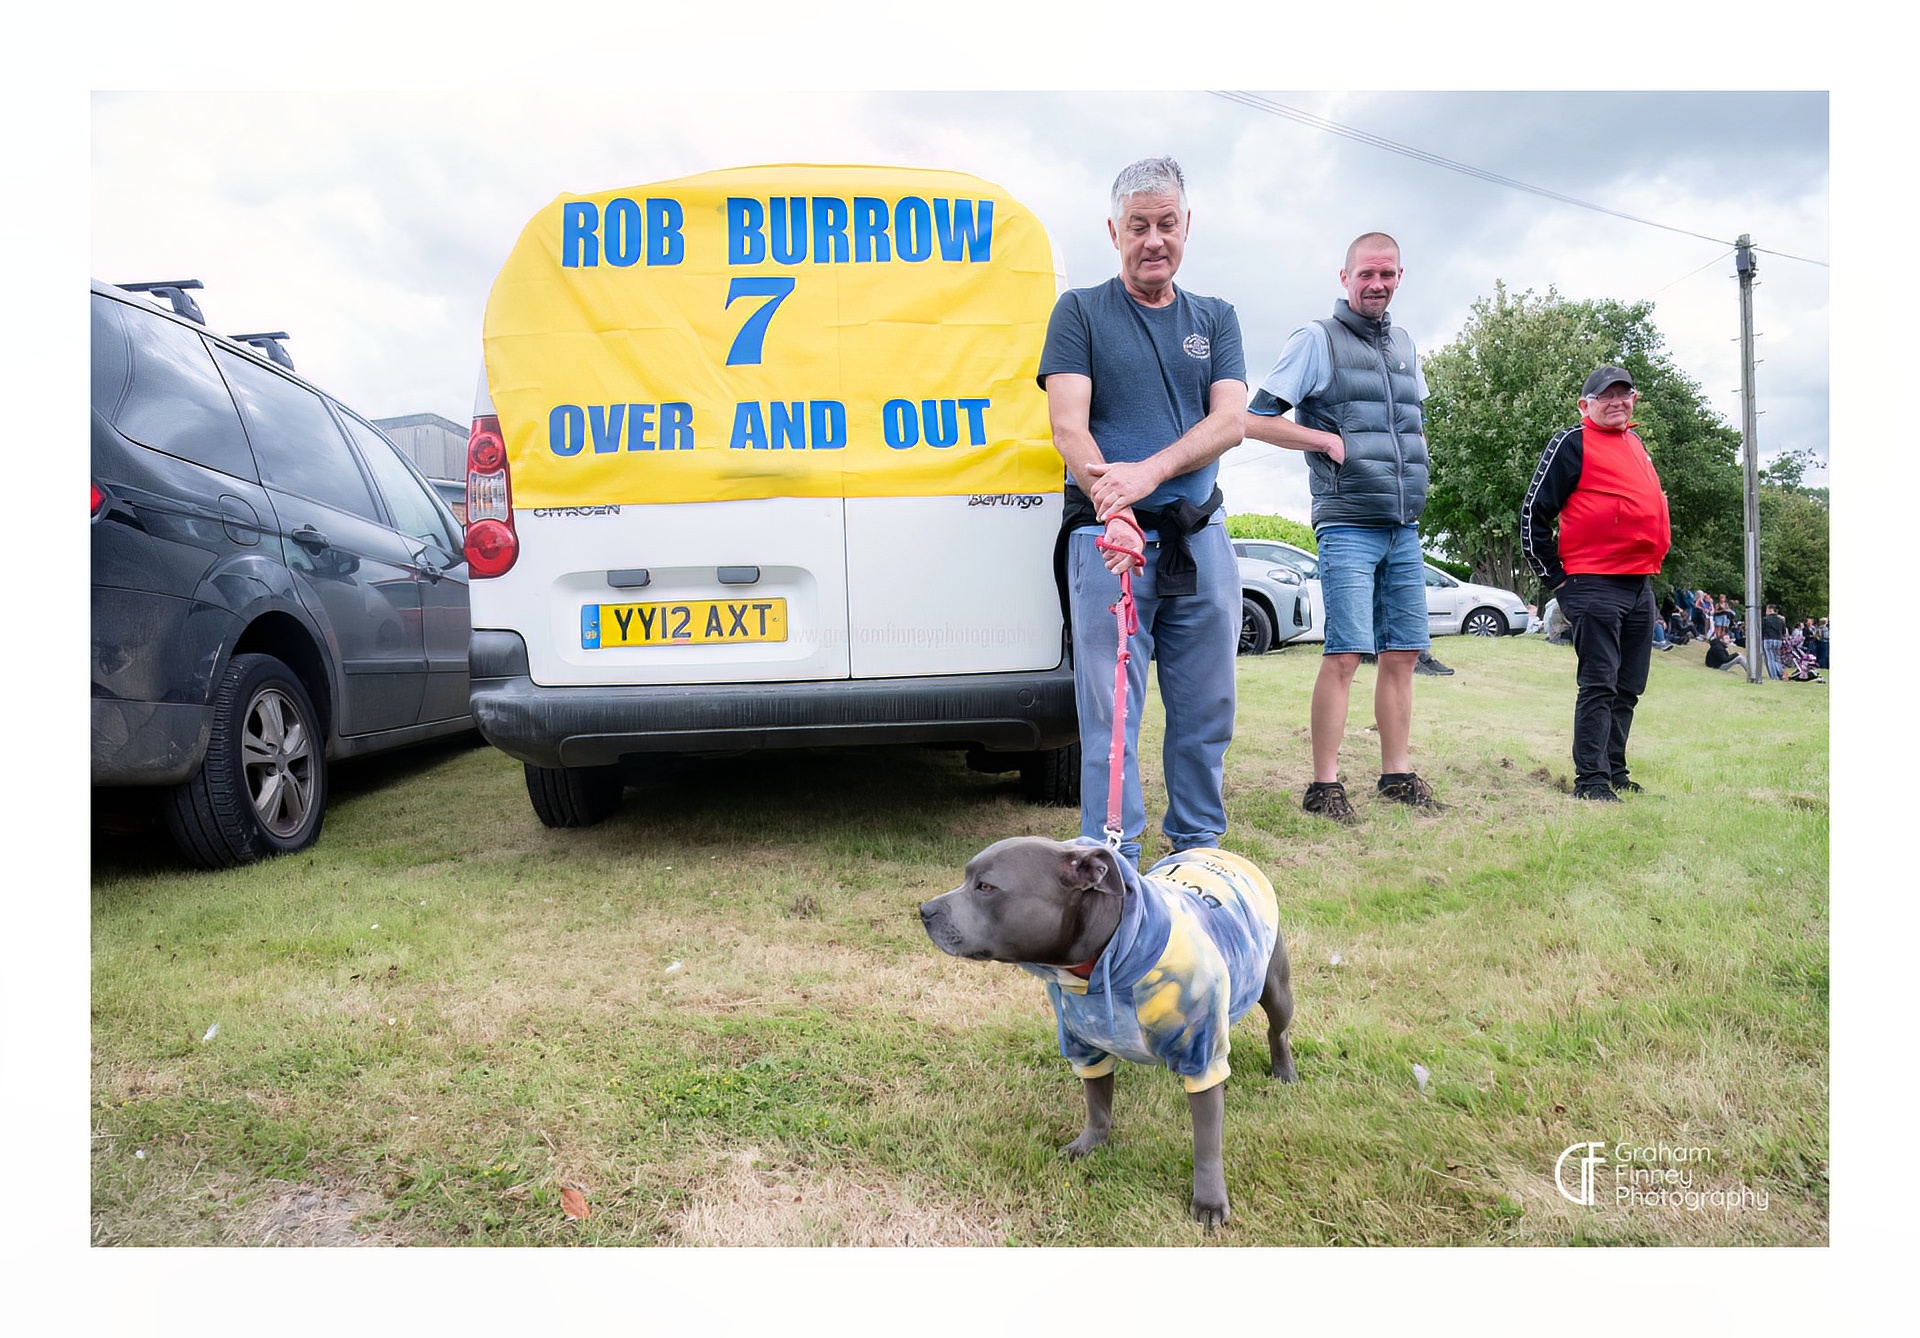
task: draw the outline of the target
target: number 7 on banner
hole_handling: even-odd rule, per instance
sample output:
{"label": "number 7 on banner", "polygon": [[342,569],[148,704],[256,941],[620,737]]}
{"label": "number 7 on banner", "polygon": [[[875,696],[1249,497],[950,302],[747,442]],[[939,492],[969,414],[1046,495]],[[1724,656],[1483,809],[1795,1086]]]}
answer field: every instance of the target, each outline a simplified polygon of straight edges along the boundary
{"label": "number 7 on banner", "polygon": [[777,308],[794,291],[795,279],[785,276],[742,276],[730,280],[726,303],[729,308],[739,298],[761,297],[769,299],[749,316],[732,342],[726,360],[726,366],[761,364],[763,345],[767,328]]}

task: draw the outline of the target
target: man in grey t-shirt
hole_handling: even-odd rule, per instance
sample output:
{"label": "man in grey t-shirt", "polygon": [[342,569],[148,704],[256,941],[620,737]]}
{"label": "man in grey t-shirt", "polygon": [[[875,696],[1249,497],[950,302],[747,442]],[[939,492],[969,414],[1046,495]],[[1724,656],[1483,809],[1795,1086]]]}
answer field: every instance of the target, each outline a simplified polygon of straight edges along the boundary
{"label": "man in grey t-shirt", "polygon": [[[1053,439],[1068,468],[1064,573],[1071,619],[1082,748],[1082,835],[1099,841],[1105,833],[1118,633],[1111,607],[1120,596],[1119,573],[1131,567],[1139,622],[1129,667],[1121,850],[1137,862],[1145,820],[1136,750],[1148,658],[1155,661],[1166,722],[1162,764],[1169,801],[1162,828],[1173,850],[1218,846],[1226,825],[1222,787],[1224,755],[1232,733],[1240,600],[1238,575],[1216,483],[1218,457],[1240,441],[1247,389],[1238,318],[1229,303],[1180,291],[1174,284],[1190,222],[1182,175],[1172,159],[1155,157],[1123,169],[1112,188],[1109,234],[1120,256],[1120,274],[1107,283],[1062,294],[1050,322],[1037,378],[1047,393]],[[1137,548],[1140,537],[1118,518],[1130,519],[1146,531],[1145,564],[1095,547],[1099,538]]]}

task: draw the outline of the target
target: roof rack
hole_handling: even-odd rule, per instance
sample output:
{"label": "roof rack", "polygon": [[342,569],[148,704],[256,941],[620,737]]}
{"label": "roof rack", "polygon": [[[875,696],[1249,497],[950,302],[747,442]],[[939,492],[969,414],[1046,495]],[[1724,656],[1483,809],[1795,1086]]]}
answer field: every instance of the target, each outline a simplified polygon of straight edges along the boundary
{"label": "roof rack", "polygon": [[247,344],[261,352],[273,362],[289,370],[294,370],[294,363],[280,341],[291,338],[286,331],[236,334],[229,336],[234,341]]}
{"label": "roof rack", "polygon": [[196,279],[123,283],[115,285],[127,291],[146,293],[165,299],[175,313],[204,326],[206,322],[201,310],[195,301],[183,290],[204,288],[203,283]]}

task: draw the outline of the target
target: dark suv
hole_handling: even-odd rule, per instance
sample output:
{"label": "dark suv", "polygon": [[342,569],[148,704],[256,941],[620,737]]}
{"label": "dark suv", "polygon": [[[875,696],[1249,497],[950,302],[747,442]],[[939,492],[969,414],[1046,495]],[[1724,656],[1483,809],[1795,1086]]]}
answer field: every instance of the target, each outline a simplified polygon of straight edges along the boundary
{"label": "dark suv", "polygon": [[319,836],[327,800],[327,762],[469,730],[468,591],[460,525],[415,467],[370,423],[299,378],[274,335],[222,337],[204,329],[188,282],[117,287],[95,281],[91,291],[92,782],[97,787],[165,787],[162,812],[179,850],[202,867],[226,867],[305,848]]}

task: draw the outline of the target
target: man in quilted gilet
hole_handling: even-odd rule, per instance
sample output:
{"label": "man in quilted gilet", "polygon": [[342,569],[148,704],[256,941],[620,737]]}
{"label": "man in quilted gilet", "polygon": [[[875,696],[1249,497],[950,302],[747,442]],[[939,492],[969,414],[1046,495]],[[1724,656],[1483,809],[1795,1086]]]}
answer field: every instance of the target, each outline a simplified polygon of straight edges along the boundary
{"label": "man in quilted gilet", "polygon": [[1430,812],[1442,810],[1427,782],[1412,770],[1409,753],[1415,667],[1430,643],[1424,564],[1417,528],[1428,487],[1428,457],[1421,410],[1427,391],[1412,338],[1386,314],[1403,274],[1397,241],[1377,231],[1354,239],[1339,275],[1346,297],[1337,301],[1333,316],[1297,327],[1249,404],[1244,431],[1247,438],[1306,452],[1326,623],[1323,656],[1310,703],[1310,733],[1314,777],[1303,798],[1303,809],[1344,823],[1357,820],[1338,773],[1338,749],[1345,732],[1351,683],[1363,656],[1378,654],[1374,706],[1382,752],[1377,797]]}

